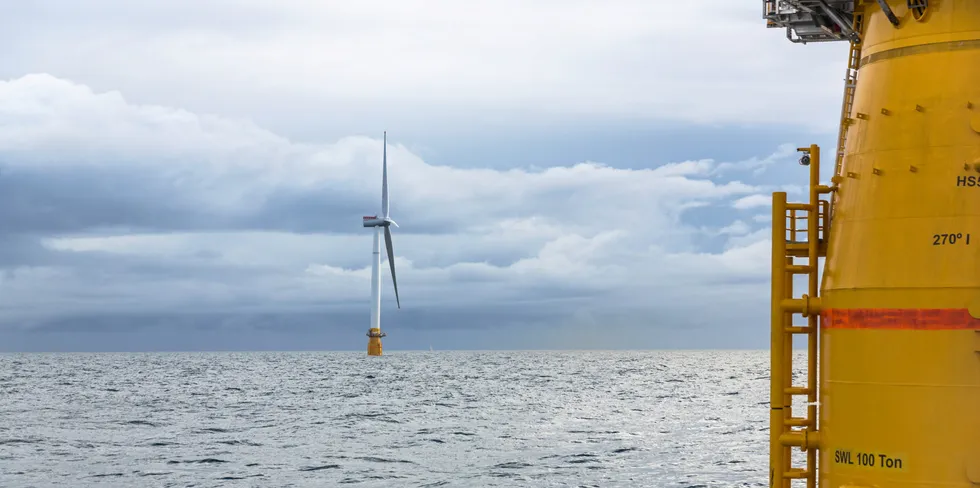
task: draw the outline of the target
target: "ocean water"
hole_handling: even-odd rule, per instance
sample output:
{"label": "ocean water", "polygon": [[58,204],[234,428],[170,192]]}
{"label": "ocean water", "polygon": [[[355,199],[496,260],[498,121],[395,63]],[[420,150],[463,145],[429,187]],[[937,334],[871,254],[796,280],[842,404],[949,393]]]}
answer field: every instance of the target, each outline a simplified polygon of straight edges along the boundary
{"label": "ocean water", "polygon": [[0,486],[306,486],[411,487],[460,486],[731,487],[766,486],[768,479],[768,352],[703,351],[699,352],[391,352],[378,359],[359,353],[280,353],[0,354]]}

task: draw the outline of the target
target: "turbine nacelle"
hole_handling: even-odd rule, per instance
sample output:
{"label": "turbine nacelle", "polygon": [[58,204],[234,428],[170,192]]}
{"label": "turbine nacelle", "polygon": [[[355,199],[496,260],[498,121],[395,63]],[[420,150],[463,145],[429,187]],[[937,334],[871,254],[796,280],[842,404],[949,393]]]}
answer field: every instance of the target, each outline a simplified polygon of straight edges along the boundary
{"label": "turbine nacelle", "polygon": [[389,218],[380,218],[377,216],[363,216],[363,227],[387,227],[391,224],[398,228],[398,224],[393,220]]}

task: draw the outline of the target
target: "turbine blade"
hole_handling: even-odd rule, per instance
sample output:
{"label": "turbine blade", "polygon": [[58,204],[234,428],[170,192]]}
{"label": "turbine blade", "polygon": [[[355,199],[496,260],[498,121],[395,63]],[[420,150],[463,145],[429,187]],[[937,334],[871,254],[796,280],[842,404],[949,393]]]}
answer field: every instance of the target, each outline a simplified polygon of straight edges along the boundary
{"label": "turbine blade", "polygon": [[386,140],[386,130],[384,133],[383,166],[383,174],[382,197],[382,206],[383,218],[387,218],[389,215],[388,188],[387,183],[387,168],[386,147],[387,149]]}
{"label": "turbine blade", "polygon": [[395,271],[395,267],[393,257],[392,239],[389,226],[385,226],[385,242],[388,260],[392,275],[392,279],[398,307],[400,310],[400,302]]}

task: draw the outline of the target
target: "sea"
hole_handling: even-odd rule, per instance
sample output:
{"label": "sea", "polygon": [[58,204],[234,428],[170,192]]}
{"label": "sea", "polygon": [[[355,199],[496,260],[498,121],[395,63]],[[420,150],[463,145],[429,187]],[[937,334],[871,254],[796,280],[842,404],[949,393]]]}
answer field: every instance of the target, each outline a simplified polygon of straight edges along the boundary
{"label": "sea", "polygon": [[437,351],[389,352],[383,357],[368,357],[362,352],[73,353],[0,354],[0,487],[92,486],[187,487],[636,487],[762,487],[768,484],[769,352],[765,351]]}

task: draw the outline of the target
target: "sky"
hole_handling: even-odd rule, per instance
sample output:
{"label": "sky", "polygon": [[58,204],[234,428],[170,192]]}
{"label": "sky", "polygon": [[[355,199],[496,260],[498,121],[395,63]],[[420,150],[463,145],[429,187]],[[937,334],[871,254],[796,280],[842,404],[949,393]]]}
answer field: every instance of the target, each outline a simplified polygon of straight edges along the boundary
{"label": "sky", "polygon": [[761,19],[761,3],[712,0],[681,2],[553,0],[434,1],[166,0],[35,1],[7,4],[0,19],[0,317],[0,351],[343,350],[364,350],[369,323],[371,232],[359,220],[380,210],[382,132],[387,131],[393,241],[401,307],[396,308],[389,275],[383,274],[381,319],[386,351],[425,349],[573,349],[766,348],[768,343],[771,192],[780,190],[801,201],[807,176],[795,147],[822,145],[827,179],[835,147],[847,45],[795,45]]}

